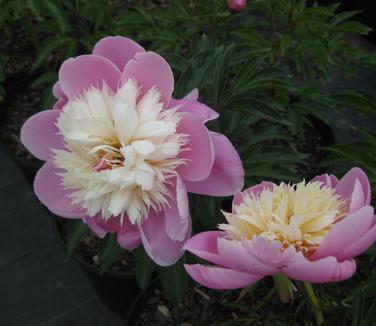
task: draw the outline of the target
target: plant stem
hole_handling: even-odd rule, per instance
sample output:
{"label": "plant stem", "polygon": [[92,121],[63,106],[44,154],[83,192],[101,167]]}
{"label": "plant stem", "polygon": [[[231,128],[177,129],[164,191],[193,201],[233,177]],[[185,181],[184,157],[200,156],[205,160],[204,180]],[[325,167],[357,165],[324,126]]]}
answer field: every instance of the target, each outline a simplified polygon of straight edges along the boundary
{"label": "plant stem", "polygon": [[305,289],[310,302],[313,309],[314,316],[316,321],[316,324],[319,326],[323,323],[324,319],[322,312],[320,308],[319,302],[315,294],[312,286],[311,283],[307,282],[304,282]]}
{"label": "plant stem", "polygon": [[293,298],[293,288],[292,283],[288,277],[286,275],[282,274],[278,274],[273,276],[274,284],[275,282],[275,287],[278,292],[280,299],[283,303],[287,303],[291,301]]}

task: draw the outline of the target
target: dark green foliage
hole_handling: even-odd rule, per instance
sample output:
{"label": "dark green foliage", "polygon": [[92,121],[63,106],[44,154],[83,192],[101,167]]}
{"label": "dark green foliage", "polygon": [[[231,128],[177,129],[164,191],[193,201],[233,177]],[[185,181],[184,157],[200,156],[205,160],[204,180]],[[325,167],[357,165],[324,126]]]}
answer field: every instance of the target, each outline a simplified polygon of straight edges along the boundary
{"label": "dark green foliage", "polygon": [[121,258],[123,251],[123,250],[118,244],[116,238],[116,234],[107,234],[103,241],[101,242],[98,255],[101,273],[107,270],[110,266]]}
{"label": "dark green foliage", "polygon": [[137,249],[136,256],[136,274],[137,280],[139,285],[142,290],[146,290],[150,284],[151,279],[154,271],[155,271],[156,267],[156,265],[153,260],[149,257],[142,246],[141,246]]}
{"label": "dark green foliage", "polygon": [[168,297],[176,302],[180,302],[183,298],[188,281],[188,277],[184,270],[183,265],[181,260],[171,266],[165,267],[158,267],[158,274],[164,291]]}
{"label": "dark green foliage", "polygon": [[361,135],[361,140],[358,142],[350,144],[336,145],[324,148],[327,151],[332,153],[323,163],[324,166],[336,164],[342,164],[343,170],[351,166],[358,166],[364,169],[367,174],[371,184],[372,193],[375,197],[376,187],[376,133],[369,130],[353,128]]}
{"label": "dark green foliage", "polygon": [[66,260],[70,259],[76,248],[80,242],[81,241],[87,236],[88,232],[88,228],[86,224],[80,219],[76,220],[72,220],[67,223],[67,251]]}

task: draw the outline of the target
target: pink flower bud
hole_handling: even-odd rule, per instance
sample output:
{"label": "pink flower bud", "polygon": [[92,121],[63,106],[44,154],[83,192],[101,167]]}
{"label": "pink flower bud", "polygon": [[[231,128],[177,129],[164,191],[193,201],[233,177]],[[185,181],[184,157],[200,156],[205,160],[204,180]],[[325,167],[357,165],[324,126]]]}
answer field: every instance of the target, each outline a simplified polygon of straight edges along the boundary
{"label": "pink flower bud", "polygon": [[229,0],[227,1],[229,10],[236,12],[239,12],[245,10],[247,5],[247,1],[245,0]]}

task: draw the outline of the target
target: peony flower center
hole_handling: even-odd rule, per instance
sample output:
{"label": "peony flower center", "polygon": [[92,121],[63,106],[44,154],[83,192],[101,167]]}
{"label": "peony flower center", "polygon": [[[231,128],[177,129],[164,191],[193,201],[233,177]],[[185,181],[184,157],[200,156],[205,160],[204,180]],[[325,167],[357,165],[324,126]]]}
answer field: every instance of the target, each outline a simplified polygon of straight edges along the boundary
{"label": "peony flower center", "polygon": [[63,109],[57,122],[57,126],[64,140],[67,150],[55,150],[55,164],[66,172],[62,173],[64,187],[74,190],[72,196],[73,202],[82,205],[91,217],[100,212],[105,219],[120,215],[122,220],[126,213],[132,223],[140,222],[147,217],[150,208],[160,210],[168,203],[170,178],[174,176],[176,167],[185,162],[177,157],[187,140],[186,135],[177,133],[177,126],[180,121],[180,114],[174,109],[164,110],[161,95],[155,88],[142,93],[135,81],[130,79],[115,92],[105,85],[101,89],[91,88],[82,97],[69,101]]}
{"label": "peony flower center", "polygon": [[243,238],[252,239],[256,234],[271,240],[276,240],[281,242],[284,249],[292,245],[306,255],[312,254],[316,249],[326,234],[335,224],[346,215],[345,208],[345,201],[335,194],[333,189],[326,186],[319,182],[303,182],[292,185],[282,183],[274,186],[272,190],[265,189],[257,196],[245,194],[242,203],[233,207],[233,213],[224,213],[229,224],[220,224],[220,229],[227,231],[231,237],[238,240]]}

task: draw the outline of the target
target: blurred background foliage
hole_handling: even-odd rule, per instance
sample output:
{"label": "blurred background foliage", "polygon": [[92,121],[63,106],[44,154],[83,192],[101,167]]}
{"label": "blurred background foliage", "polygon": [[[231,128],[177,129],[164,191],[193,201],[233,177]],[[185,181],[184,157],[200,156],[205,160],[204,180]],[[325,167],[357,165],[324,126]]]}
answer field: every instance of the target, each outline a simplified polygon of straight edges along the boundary
{"label": "blurred background foliage", "polygon": [[[211,123],[210,128],[226,134],[236,146],[244,163],[247,187],[264,179],[275,181],[295,181],[328,171],[335,171],[340,175],[351,166],[358,166],[366,170],[376,194],[376,134],[374,130],[356,128],[360,140],[351,144],[339,144],[334,141],[329,112],[351,109],[365,117],[376,117],[375,96],[360,89],[344,89],[332,91],[326,86],[336,80],[354,77],[363,69],[372,70],[376,68],[375,52],[364,49],[359,42],[359,37],[369,34],[371,29],[355,19],[360,12],[338,12],[339,3],[323,7],[309,0],[250,0],[246,12],[232,13],[227,8],[226,1],[212,0],[176,0],[172,1],[124,0],[0,0],[0,97],[4,98],[16,84],[29,76],[33,76],[33,82],[28,86],[39,91],[41,95],[36,106],[42,110],[54,104],[51,89],[57,78],[58,68],[64,60],[70,57],[91,52],[94,44],[101,38],[108,35],[123,35],[136,40],[147,49],[158,52],[165,57],[173,69],[175,78],[175,97],[180,98],[196,87],[200,92],[200,100],[220,112],[220,119]],[[219,210],[228,207],[229,199],[191,196],[191,211],[195,224],[195,230],[212,229],[222,220]],[[356,287],[350,299],[332,298],[325,303],[343,309],[345,318],[357,312],[358,321],[369,317],[369,311],[362,308],[371,295],[376,294],[376,281],[374,275]],[[161,279],[172,296],[179,300],[186,280],[180,262],[167,271],[161,268]],[[155,267],[147,258],[143,250],[138,250],[137,257],[140,284],[145,288]],[[73,232],[72,243],[76,243],[85,232],[80,225]],[[181,286],[171,288],[167,275],[175,275]],[[375,256],[375,249],[365,260],[371,264]],[[107,266],[118,256],[104,257]],[[353,309],[361,309],[354,313],[348,300],[352,301]]]}

